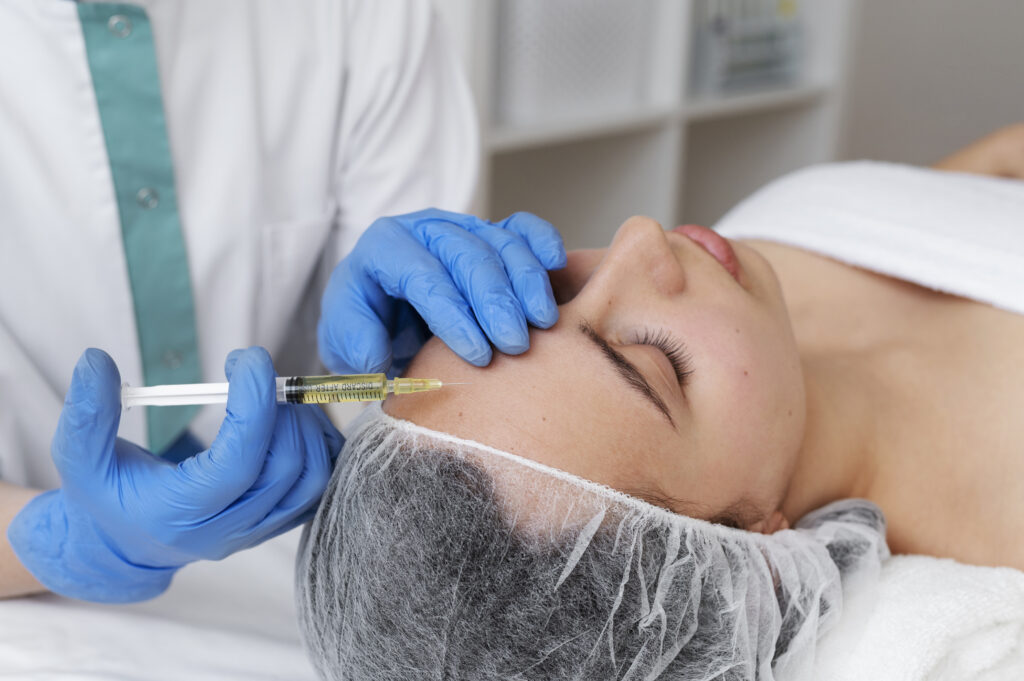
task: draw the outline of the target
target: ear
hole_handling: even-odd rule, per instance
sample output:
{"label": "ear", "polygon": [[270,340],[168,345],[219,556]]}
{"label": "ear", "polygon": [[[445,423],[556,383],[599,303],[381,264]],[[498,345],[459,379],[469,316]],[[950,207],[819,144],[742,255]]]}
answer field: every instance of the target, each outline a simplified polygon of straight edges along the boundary
{"label": "ear", "polygon": [[775,510],[766,518],[746,528],[749,532],[750,531],[766,534],[771,534],[781,530],[789,529],[790,525],[788,521],[779,510]]}

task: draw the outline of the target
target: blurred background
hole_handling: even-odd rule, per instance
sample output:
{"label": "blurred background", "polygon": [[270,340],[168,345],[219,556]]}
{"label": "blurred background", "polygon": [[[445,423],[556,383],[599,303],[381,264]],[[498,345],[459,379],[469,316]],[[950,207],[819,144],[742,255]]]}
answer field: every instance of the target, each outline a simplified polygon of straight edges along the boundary
{"label": "blurred background", "polygon": [[927,165],[998,127],[1024,119],[1024,2],[1011,0],[559,0],[435,0],[465,65],[481,119],[483,157],[475,213],[497,219],[519,209],[535,212],[560,227],[570,248],[604,246],[626,216],[646,213],[666,226],[689,222],[712,225],[731,205],[774,177],[804,165],[831,160],[867,158]]}

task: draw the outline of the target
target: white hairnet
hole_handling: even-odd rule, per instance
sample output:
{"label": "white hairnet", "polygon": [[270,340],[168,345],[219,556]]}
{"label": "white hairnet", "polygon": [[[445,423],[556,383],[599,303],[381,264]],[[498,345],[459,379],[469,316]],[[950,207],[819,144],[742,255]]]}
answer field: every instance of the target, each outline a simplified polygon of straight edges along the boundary
{"label": "white hairnet", "polygon": [[803,518],[795,529],[764,536],[679,515],[605,487],[521,457],[391,418],[376,406],[367,410],[345,447],[315,519],[306,527],[297,562],[297,598],[305,646],[322,678],[368,680],[403,679],[588,679],[790,679],[808,675],[819,636],[834,623],[842,608],[844,582],[851,576],[874,576],[887,553],[882,513],[869,501],[849,500],[829,505]]}

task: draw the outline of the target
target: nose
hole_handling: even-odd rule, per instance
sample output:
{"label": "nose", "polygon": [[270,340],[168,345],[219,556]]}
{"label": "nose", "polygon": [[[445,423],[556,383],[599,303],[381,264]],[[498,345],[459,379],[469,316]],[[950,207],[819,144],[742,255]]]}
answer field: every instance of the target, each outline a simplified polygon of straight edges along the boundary
{"label": "nose", "polygon": [[686,285],[685,271],[676,257],[664,230],[656,220],[642,216],[634,216],[625,221],[617,231],[603,259],[579,297],[605,301],[606,306],[612,301],[626,301],[638,296],[648,299],[652,296],[666,297],[673,296],[683,291]]}
{"label": "nose", "polygon": [[682,291],[686,282],[685,273],[671,247],[670,242],[663,228],[657,221],[645,216],[634,216],[625,221],[617,231],[609,248],[606,260],[610,275],[620,280],[642,281],[663,295],[673,295]]}

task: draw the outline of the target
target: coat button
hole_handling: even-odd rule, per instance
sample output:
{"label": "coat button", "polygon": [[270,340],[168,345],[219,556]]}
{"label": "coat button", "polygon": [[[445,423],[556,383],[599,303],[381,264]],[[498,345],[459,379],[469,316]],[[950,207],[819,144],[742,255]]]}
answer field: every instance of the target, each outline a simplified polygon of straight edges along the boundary
{"label": "coat button", "polygon": [[159,203],[159,194],[155,189],[146,187],[148,188],[143,188],[138,191],[136,197],[138,204],[144,209],[149,210],[157,207]]}
{"label": "coat button", "polygon": [[173,370],[179,368],[183,362],[183,356],[179,352],[172,350],[165,351],[162,356],[162,362],[166,368]]}
{"label": "coat button", "polygon": [[116,14],[109,18],[107,26],[110,33],[119,38],[126,38],[132,33],[132,23],[130,19],[124,15]]}

